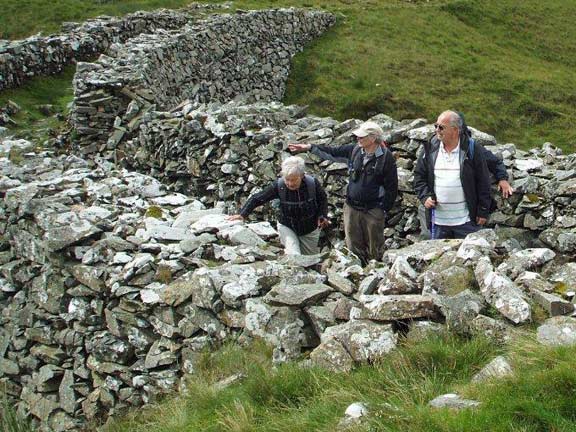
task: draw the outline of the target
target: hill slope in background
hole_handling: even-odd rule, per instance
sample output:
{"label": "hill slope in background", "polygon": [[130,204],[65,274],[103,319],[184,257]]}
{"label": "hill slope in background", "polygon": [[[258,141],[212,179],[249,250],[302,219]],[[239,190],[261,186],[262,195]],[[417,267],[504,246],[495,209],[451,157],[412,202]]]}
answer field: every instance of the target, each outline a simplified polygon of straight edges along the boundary
{"label": "hill slope in background", "polygon": [[[405,0],[248,0],[233,2],[233,8],[247,9],[292,6],[321,8],[337,13],[339,25],[296,57],[285,102],[309,105],[312,113],[343,119],[352,117],[363,118],[382,112],[396,118],[425,117],[432,122],[443,109],[453,108],[465,113],[469,124],[493,134],[502,142],[513,142],[525,150],[549,141],[569,152],[575,152],[576,133],[572,125],[576,112],[575,66],[576,30],[571,21],[576,12],[576,1],[500,0],[409,1]],[[54,32],[58,23],[68,20],[80,20],[103,13],[118,14],[161,6],[178,7],[187,3],[180,0],[165,1],[147,0],[100,3],[77,0],[58,0],[53,2],[0,0],[0,8],[5,11],[0,18],[3,37],[19,37],[44,29]],[[0,102],[6,97],[0,93]]]}

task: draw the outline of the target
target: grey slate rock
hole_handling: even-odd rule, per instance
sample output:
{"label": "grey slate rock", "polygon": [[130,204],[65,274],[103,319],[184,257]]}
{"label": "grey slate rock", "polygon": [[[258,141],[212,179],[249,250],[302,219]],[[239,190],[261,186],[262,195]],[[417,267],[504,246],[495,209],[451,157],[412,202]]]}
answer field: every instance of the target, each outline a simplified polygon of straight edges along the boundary
{"label": "grey slate rock", "polygon": [[327,270],[327,283],[338,291],[346,295],[353,294],[356,290],[356,286],[351,281],[337,273],[338,272]]}
{"label": "grey slate rock", "polygon": [[281,305],[290,306],[303,307],[307,305],[310,305],[324,298],[333,291],[329,286],[322,284],[301,284],[297,285],[285,284],[279,284],[272,288],[272,290],[266,294],[263,300],[272,305],[283,306]]}
{"label": "grey slate rock", "polygon": [[436,308],[432,298],[420,295],[366,295],[359,298],[360,304],[351,311],[351,318],[356,319],[367,319],[379,321],[392,321],[401,319],[432,318],[437,316]]}
{"label": "grey slate rock", "polygon": [[469,335],[472,331],[470,327],[471,322],[484,310],[486,304],[482,296],[469,290],[465,290],[453,296],[437,296],[435,300],[446,320],[446,324],[450,330],[454,331],[459,334],[465,335]]}
{"label": "grey slate rock", "polygon": [[332,339],[338,340],[350,355],[355,362],[363,363],[377,361],[396,347],[397,340],[397,336],[393,331],[391,325],[368,321],[355,320],[342,324],[336,326],[328,327],[321,336],[321,345]]}
{"label": "grey slate rock", "polygon": [[562,316],[558,316],[547,319],[545,323],[538,327],[537,332],[537,339],[542,344],[550,346],[555,346],[572,345],[576,344],[576,319],[571,317]]}
{"label": "grey slate rock", "polygon": [[513,281],[495,271],[488,257],[483,257],[479,259],[475,269],[475,275],[480,287],[481,292],[488,303],[495,307],[501,314],[513,322],[517,324],[529,321],[531,318],[531,308],[524,298],[524,294]]}
{"label": "grey slate rock", "polygon": [[549,316],[567,315],[573,312],[575,308],[574,304],[555,295],[538,290],[538,289],[533,288],[529,290],[533,299],[548,312]]}
{"label": "grey slate rock", "polygon": [[480,402],[463,398],[456,394],[446,394],[437,397],[428,403],[429,406],[433,408],[446,408],[455,410],[459,410],[473,408],[480,406]]}
{"label": "grey slate rock", "polygon": [[74,373],[70,370],[66,370],[64,373],[63,378],[60,384],[59,389],[59,403],[63,410],[69,414],[73,416],[77,408],[78,404],[77,398],[74,391]]}
{"label": "grey slate rock", "polygon": [[315,365],[336,372],[347,372],[353,369],[354,363],[352,358],[341,342],[335,339],[330,339],[319,346],[310,354],[310,358]]}
{"label": "grey slate rock", "polygon": [[506,358],[502,356],[498,356],[488,363],[485,367],[472,377],[472,382],[481,382],[492,379],[497,379],[505,377],[511,375],[513,371],[512,367],[506,359]]}
{"label": "grey slate rock", "polygon": [[513,330],[510,325],[503,321],[479,314],[471,321],[469,326],[471,334],[478,335],[488,338],[501,345],[509,343],[513,336]]}
{"label": "grey slate rock", "polygon": [[530,248],[514,252],[501,264],[496,268],[499,272],[513,279],[520,275],[524,271],[538,269],[548,262],[554,259],[556,253],[550,249],[544,248]]}

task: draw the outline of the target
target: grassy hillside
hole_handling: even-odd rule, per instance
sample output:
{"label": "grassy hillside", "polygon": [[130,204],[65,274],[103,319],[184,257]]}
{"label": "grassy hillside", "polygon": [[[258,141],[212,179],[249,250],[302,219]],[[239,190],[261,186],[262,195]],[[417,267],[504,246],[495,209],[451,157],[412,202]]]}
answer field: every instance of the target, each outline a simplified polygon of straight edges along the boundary
{"label": "grassy hillside", "polygon": [[0,7],[2,13],[0,17],[0,39],[20,39],[40,32],[47,34],[61,31],[61,23],[65,21],[80,21],[100,15],[121,15],[141,10],[148,10],[160,8],[180,8],[192,2],[188,0],[132,0],[128,1],[116,0],[101,3],[96,0],[0,0]]}
{"label": "grassy hillside", "polygon": [[[301,368],[294,363],[272,369],[269,349],[259,344],[243,349],[231,345],[212,355],[206,355],[197,375],[192,379],[186,396],[165,401],[147,410],[136,412],[106,428],[103,432],[180,432],[255,431],[270,432],[334,431],[347,406],[354,402],[366,402],[371,413],[365,424],[351,430],[358,431],[460,432],[511,431],[576,431],[576,416],[573,409],[576,375],[573,358],[576,353],[576,348],[546,349],[527,339],[517,342],[510,349],[508,356],[516,372],[512,377],[482,384],[470,384],[471,377],[500,352],[499,348],[482,339],[467,340],[441,335],[424,342],[406,345],[378,364],[358,368],[349,374],[336,374],[314,368]],[[430,409],[426,404],[437,395],[455,392],[482,403],[479,409],[457,412]],[[236,373],[244,374],[246,379],[223,390],[214,390],[212,383]]]}
{"label": "grassy hillside", "polygon": [[[522,0],[441,0],[419,1],[397,0],[246,0],[233,2],[235,7],[244,9],[289,6],[324,8],[337,14],[339,21],[337,26],[303,53],[296,56],[285,102],[309,105],[311,112],[340,119],[353,117],[364,118],[382,111],[395,118],[424,117],[432,122],[443,109],[454,108],[465,113],[470,124],[495,135],[502,142],[513,142],[523,148],[531,148],[549,140],[569,152],[575,152],[576,134],[573,123],[576,112],[575,68],[576,30],[571,18],[576,14],[576,2],[563,0]],[[5,36],[18,37],[44,29],[53,31],[62,20],[79,20],[102,13],[115,14],[157,6],[174,7],[187,3],[183,1],[114,1],[100,5],[87,0],[58,0],[53,2],[0,0],[0,6],[4,12],[0,17],[0,28]],[[0,102],[6,98],[0,93]]]}

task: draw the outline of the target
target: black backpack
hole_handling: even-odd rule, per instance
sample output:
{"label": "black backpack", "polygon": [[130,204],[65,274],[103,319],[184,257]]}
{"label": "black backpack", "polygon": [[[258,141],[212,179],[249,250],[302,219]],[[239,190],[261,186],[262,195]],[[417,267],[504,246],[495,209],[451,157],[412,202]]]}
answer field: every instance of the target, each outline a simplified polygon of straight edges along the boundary
{"label": "black backpack", "polygon": [[[316,199],[316,185],[315,181],[313,177],[308,175],[304,175],[304,181],[306,185],[308,191],[308,195],[310,199]],[[279,200],[282,203],[286,201],[287,189],[283,176],[278,181]]]}

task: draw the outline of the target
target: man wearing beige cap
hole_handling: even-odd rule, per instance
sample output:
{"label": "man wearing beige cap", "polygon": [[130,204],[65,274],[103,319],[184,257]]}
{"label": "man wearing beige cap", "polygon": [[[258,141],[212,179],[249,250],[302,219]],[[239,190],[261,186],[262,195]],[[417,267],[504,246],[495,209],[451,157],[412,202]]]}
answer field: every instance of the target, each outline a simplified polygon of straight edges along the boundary
{"label": "man wearing beige cap", "polygon": [[376,123],[368,120],[351,133],[356,137],[356,143],[349,144],[336,147],[323,145],[299,144],[290,144],[289,149],[293,152],[309,151],[322,158],[339,158],[348,161],[349,181],[344,209],[344,222],[346,242],[349,249],[358,256],[365,265],[371,259],[381,260],[383,251],[384,241],[385,213],[391,209],[395,201],[398,190],[398,182],[396,162],[392,154],[383,144],[383,129]]}

